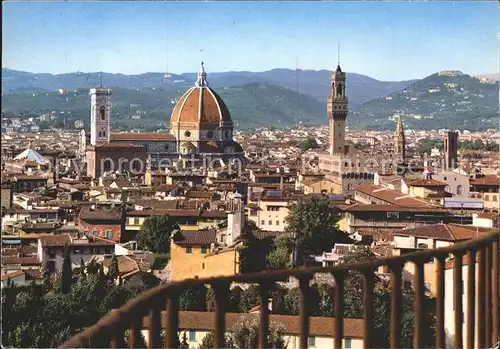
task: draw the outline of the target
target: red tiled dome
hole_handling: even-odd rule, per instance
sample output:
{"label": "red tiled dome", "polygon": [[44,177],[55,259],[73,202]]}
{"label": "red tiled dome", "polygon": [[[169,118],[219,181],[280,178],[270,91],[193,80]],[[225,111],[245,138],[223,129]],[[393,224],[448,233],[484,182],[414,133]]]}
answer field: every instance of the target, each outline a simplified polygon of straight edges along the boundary
{"label": "red tiled dome", "polygon": [[227,107],[219,95],[209,87],[206,78],[206,73],[202,65],[198,75],[198,79],[195,86],[186,91],[184,95],[179,100],[173,110],[170,121],[172,126],[177,126],[184,123],[190,124],[197,123],[219,124],[220,123],[232,123],[231,117]]}

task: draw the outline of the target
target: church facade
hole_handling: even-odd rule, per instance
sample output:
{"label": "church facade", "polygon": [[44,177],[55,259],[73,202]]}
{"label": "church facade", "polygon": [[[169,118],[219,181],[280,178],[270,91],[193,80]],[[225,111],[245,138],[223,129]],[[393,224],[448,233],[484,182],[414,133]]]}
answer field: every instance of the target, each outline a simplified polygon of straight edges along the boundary
{"label": "church facade", "polygon": [[[244,162],[244,152],[241,146],[233,140],[234,125],[228,108],[222,99],[209,85],[207,79],[207,74],[202,63],[194,86],[187,90],[178,101],[171,114],[169,132],[134,132],[112,133],[110,125],[112,89],[101,87],[90,90],[91,102],[91,130],[88,138],[82,130],[81,149],[85,149],[88,173],[94,177],[102,174],[105,169],[109,169],[105,162],[107,158],[114,163],[113,169],[119,171],[128,170],[134,173],[144,171],[147,167],[152,170],[170,168],[206,168],[226,166],[242,166]],[[121,160],[123,166],[115,165],[116,159]],[[95,164],[100,160],[103,164]],[[125,150],[120,154],[120,148]]]}

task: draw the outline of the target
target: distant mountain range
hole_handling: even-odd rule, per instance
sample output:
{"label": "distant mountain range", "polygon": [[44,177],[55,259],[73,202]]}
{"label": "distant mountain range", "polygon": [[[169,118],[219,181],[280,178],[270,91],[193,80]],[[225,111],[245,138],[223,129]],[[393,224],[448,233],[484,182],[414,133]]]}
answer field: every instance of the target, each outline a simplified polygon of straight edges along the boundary
{"label": "distant mountain range", "polygon": [[[396,82],[384,82],[354,73],[348,73],[347,93],[349,98],[350,112],[347,121],[349,128],[376,130],[394,129],[394,115],[402,114],[406,128],[419,129],[449,128],[479,130],[498,127],[499,83],[484,83],[477,78],[460,73],[448,75],[434,74],[420,80]],[[217,90],[228,106],[238,128],[250,128],[260,126],[292,126],[300,123],[314,125],[327,123],[326,98],[330,93],[330,71],[298,71],[299,88],[297,93],[297,71],[285,69],[275,69],[270,71],[257,73],[242,72],[213,73],[208,75],[209,84]],[[2,68],[2,114],[6,116],[21,112],[35,116],[53,111],[60,113],[69,122],[80,119],[88,126],[90,101],[87,90],[100,84],[100,73],[76,73],[56,75],[27,73]],[[163,73],[149,73],[131,76],[103,73],[103,84],[113,88],[113,127],[119,129],[142,129],[155,130],[168,127],[171,112],[177,99],[196,81],[196,73],[189,73],[165,77]],[[56,92],[59,88],[68,89],[68,94],[64,95]]]}
{"label": "distant mountain range", "polygon": [[451,75],[443,75],[436,73],[425,78],[397,92],[392,93],[387,96],[375,99],[365,103],[348,116],[348,124],[354,128],[389,129],[394,128],[393,115],[402,114],[406,127],[416,129],[428,129],[451,128],[474,130],[482,130],[490,128],[498,128],[500,120],[499,115],[499,83],[484,83],[478,79],[465,74]]}
{"label": "distant mountain range", "polygon": [[[262,126],[293,126],[299,123],[312,125],[327,124],[326,106],[315,98],[276,85],[260,83],[253,83],[242,86],[227,87],[216,89],[229,108],[234,122],[238,128],[244,129]],[[168,127],[170,116],[177,99],[185,92],[184,88],[176,90],[165,90],[158,88],[144,88],[136,90],[121,88],[113,88],[113,95],[112,124],[114,129],[132,129],[155,130]],[[64,118],[69,126],[76,120],[83,120],[88,129],[90,102],[87,89],[80,89],[64,95],[50,91],[23,93],[14,93],[2,95],[2,114],[6,116],[25,111],[30,113],[22,113],[25,117],[29,115],[35,116],[56,111],[59,115],[59,121]]]}
{"label": "distant mountain range", "polygon": [[[330,93],[330,86],[331,72],[326,70],[304,70],[275,69],[264,72],[252,72],[244,71],[236,72],[208,73],[208,80],[212,88],[219,88],[241,86],[252,83],[264,83],[277,85],[300,93],[307,94],[323,102]],[[91,88],[101,84],[101,73],[71,73],[54,75],[50,74],[38,74],[2,68],[2,93],[38,92],[43,90],[54,91],[61,89],[75,90]],[[136,75],[113,74],[103,72],[102,77],[102,83],[106,86],[130,89],[159,88],[166,90],[184,90],[193,85],[196,80],[196,73],[170,74],[165,79],[165,73],[147,73]],[[380,81],[360,74],[348,73],[347,92],[351,106],[355,107],[374,98],[380,97],[402,89],[417,80],[393,82],[389,81]]]}

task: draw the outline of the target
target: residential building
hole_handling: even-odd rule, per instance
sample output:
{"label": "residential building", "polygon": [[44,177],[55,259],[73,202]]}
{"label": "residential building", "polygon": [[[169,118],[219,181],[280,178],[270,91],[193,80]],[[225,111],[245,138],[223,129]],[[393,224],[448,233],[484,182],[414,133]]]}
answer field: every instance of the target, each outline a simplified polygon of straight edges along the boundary
{"label": "residential building", "polygon": [[[179,334],[181,339],[185,331],[188,338],[188,343],[191,348],[197,348],[202,342],[204,337],[209,333],[215,331],[215,314],[210,312],[179,311]],[[308,344],[309,348],[325,349],[334,347],[334,339],[335,319],[327,317],[309,317],[309,333]],[[282,334],[287,349],[295,349],[299,348],[300,329],[300,322],[297,315],[276,315],[272,314],[268,317],[271,323],[278,323],[284,326],[284,330]],[[344,337],[342,341],[342,348],[347,349],[359,349],[363,348],[363,319],[344,318]],[[253,314],[227,313],[225,321],[226,329],[228,333],[238,320],[248,317],[256,317],[258,320],[258,313]],[[143,330],[142,333],[147,342],[148,336],[148,330]],[[167,316],[167,313],[160,316]]]}

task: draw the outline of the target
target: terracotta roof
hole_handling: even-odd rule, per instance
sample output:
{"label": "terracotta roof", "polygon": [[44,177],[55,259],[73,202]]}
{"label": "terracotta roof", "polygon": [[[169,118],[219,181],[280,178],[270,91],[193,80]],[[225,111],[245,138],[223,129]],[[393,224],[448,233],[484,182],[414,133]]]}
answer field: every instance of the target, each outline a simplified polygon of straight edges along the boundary
{"label": "terracotta roof", "polygon": [[40,264],[40,259],[39,261],[38,256],[25,257],[11,256],[3,256],[1,260],[2,265],[14,264],[27,265],[36,265]]}
{"label": "terracotta roof", "polygon": [[[211,312],[179,311],[179,329],[185,329],[202,330],[207,332],[215,330],[215,314]],[[333,337],[335,329],[335,319],[332,317],[310,317],[309,333],[311,336],[324,337]],[[293,335],[299,335],[301,326],[299,316],[295,315],[280,315],[270,314],[270,321],[281,323],[285,327],[284,334]],[[363,338],[363,319],[344,318],[344,337],[355,338]],[[227,332],[242,318],[257,317],[259,314],[227,313],[225,322]],[[145,329],[149,325],[150,317],[145,317],[143,323]],[[161,319],[168,319],[166,312],[162,312]],[[162,329],[166,325],[162,320]]]}
{"label": "terracotta roof", "polygon": [[419,187],[445,187],[447,184],[443,182],[431,179],[418,179],[420,180],[416,180],[409,183],[410,186]]}
{"label": "terracotta roof", "polygon": [[217,93],[208,87],[192,87],[186,91],[184,95],[179,100],[173,110],[171,116],[171,123],[192,123],[203,122],[218,123],[221,121],[232,122],[228,108]]}
{"label": "terracotta roof", "polygon": [[136,210],[127,212],[127,216],[140,216],[163,215],[167,215],[175,217],[194,217],[217,218],[226,218],[228,214],[224,211],[220,210],[207,210],[201,211],[198,209],[147,209],[145,210]]}
{"label": "terracotta roof", "polygon": [[[133,272],[139,272],[140,270],[138,265],[136,261],[133,259],[127,256],[123,255],[120,255],[115,258],[117,258],[118,270],[118,274],[122,276],[127,274],[128,276],[132,275]],[[112,261],[112,258],[106,258],[103,262],[103,266],[107,268],[109,268],[110,265]]]}
{"label": "terracotta roof", "polygon": [[387,204],[353,204],[355,205],[343,206],[340,209],[346,212],[448,212],[442,208],[429,206],[428,207],[416,206],[410,206]]}
{"label": "terracotta roof", "polygon": [[488,219],[494,219],[499,217],[500,215],[500,213],[496,212],[482,212],[477,214],[479,218]]}
{"label": "terracotta roof", "polygon": [[118,207],[106,209],[93,209],[90,207],[82,207],[79,216],[80,220],[109,220],[118,221],[123,218],[123,209]]}
{"label": "terracotta roof", "polygon": [[47,247],[60,246],[69,245],[71,242],[71,238],[69,235],[63,234],[65,235],[52,235],[44,236],[40,237],[42,245],[42,247]]}
{"label": "terracotta roof", "polygon": [[4,280],[12,278],[23,275],[25,273],[22,271],[18,270],[16,271],[8,272],[4,274],[1,274],[0,278],[2,279],[0,280]]}
{"label": "terracotta roof", "polygon": [[400,192],[383,187],[379,186],[371,185],[361,185],[356,188],[356,191],[366,194],[388,203],[400,205],[405,206],[410,206],[429,207],[430,204],[421,200],[414,198]]}
{"label": "terracotta roof", "polygon": [[134,141],[138,140],[159,141],[174,141],[177,139],[172,135],[167,133],[145,132],[136,133],[134,132],[126,132],[122,133],[111,133],[111,140],[129,140]]}
{"label": "terracotta roof", "polygon": [[178,245],[209,245],[212,243],[216,242],[216,230],[200,230],[192,231],[184,230],[182,231],[178,231],[174,234],[173,238],[174,242]]}
{"label": "terracotta roof", "polygon": [[487,175],[485,176],[480,178],[470,179],[470,185],[475,186],[482,186],[480,185],[489,186],[500,186],[500,177],[495,175]]}
{"label": "terracotta roof", "polygon": [[420,227],[408,229],[399,230],[393,234],[395,235],[399,235],[419,237],[429,238],[441,240],[455,241],[458,240],[464,240],[473,238],[484,233],[478,231],[475,227],[467,227],[462,225],[452,224],[446,224],[440,223],[438,224],[428,225]]}

